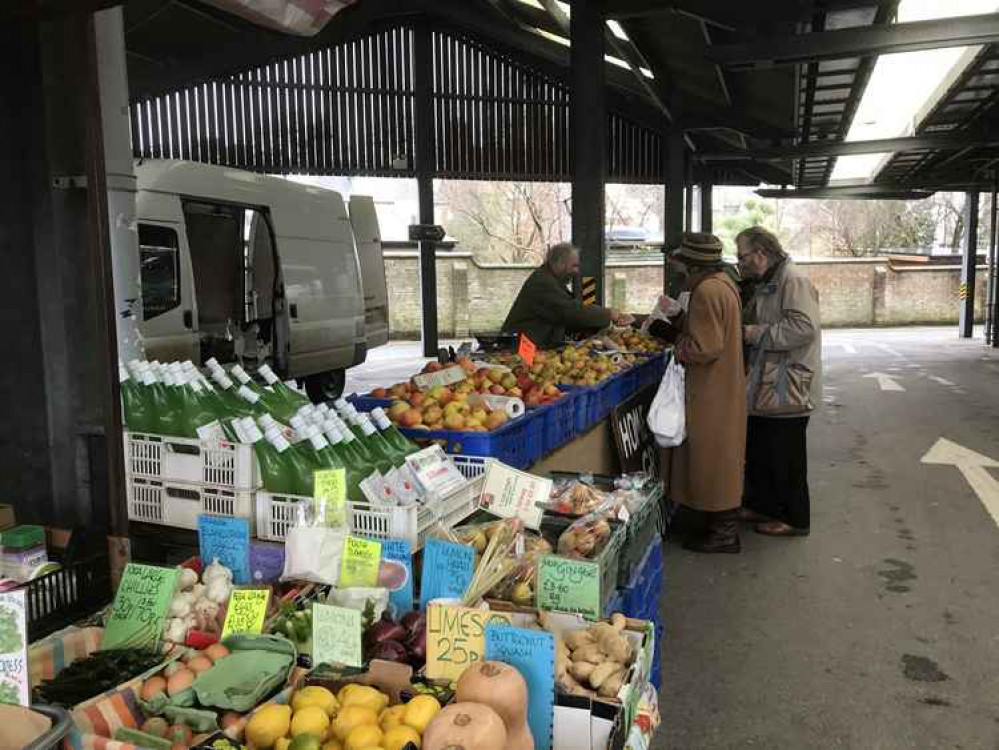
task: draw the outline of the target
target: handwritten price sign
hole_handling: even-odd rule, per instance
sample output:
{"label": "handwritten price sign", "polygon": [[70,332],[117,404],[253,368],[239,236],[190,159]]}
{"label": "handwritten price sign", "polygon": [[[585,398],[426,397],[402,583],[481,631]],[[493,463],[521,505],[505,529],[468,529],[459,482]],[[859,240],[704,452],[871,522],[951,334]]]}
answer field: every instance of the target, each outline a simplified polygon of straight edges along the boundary
{"label": "handwritten price sign", "polygon": [[428,602],[438,598],[462,597],[470,584],[474,573],[474,550],[469,546],[447,542],[437,539],[431,538],[427,540],[424,552],[421,583],[421,595],[420,606],[425,609]]}
{"label": "handwritten price sign", "polygon": [[164,568],[131,563],[126,566],[111,612],[108,617],[102,643],[101,650],[132,648],[156,651],[159,646],[169,605],[177,585],[179,571],[174,568]]}
{"label": "handwritten price sign", "polygon": [[270,592],[269,589],[236,589],[231,595],[222,632],[222,639],[234,633],[258,634],[262,632]]}
{"label": "handwritten price sign", "polygon": [[361,613],[356,610],[314,603],[313,608],[313,631],[312,656],[314,665],[339,663],[348,666],[361,667],[363,663],[361,635]]}
{"label": "handwritten price sign", "polygon": [[490,624],[510,625],[512,620],[509,614],[455,606],[431,605],[427,610],[427,654],[426,673],[428,677],[457,680],[470,663],[484,659],[486,644],[485,638],[486,626]]}
{"label": "handwritten price sign", "polygon": [[539,561],[538,568],[537,607],[542,610],[582,614],[589,619],[597,619],[600,615],[600,568],[598,563],[568,559],[554,555],[543,555]]}
{"label": "handwritten price sign", "polygon": [[378,542],[348,535],[345,540],[341,562],[340,581],[340,586],[345,588],[356,587],[373,587],[377,585],[380,560],[381,556],[381,544]]}
{"label": "handwritten price sign", "polygon": [[251,584],[250,561],[250,529],[248,519],[218,516],[199,515],[198,520],[199,546],[201,559],[206,566],[216,559],[233,572],[233,579],[236,584]]}

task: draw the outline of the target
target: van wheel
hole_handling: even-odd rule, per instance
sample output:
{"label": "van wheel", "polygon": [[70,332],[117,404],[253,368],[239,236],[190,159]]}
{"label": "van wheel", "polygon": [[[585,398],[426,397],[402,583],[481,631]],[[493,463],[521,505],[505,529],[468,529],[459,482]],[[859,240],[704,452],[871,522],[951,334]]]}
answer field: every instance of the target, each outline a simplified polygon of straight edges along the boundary
{"label": "van wheel", "polygon": [[307,395],[313,403],[322,403],[336,400],[342,395],[345,384],[346,374],[344,368],[306,377],[304,383]]}

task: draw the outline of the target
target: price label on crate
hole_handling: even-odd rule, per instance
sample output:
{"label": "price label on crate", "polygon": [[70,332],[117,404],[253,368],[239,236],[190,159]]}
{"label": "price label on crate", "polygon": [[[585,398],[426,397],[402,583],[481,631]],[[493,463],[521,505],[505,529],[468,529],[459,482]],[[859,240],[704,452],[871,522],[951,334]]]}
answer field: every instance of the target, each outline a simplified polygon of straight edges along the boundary
{"label": "price label on crate", "polygon": [[526,365],[529,367],[533,366],[536,352],[536,346],[526,334],[520,332],[518,340],[518,346],[517,353]]}
{"label": "price label on crate", "polygon": [[381,554],[381,545],[378,541],[370,540],[348,535],[345,539],[341,561],[340,580],[339,586],[344,588],[359,587],[375,587],[378,582],[378,576]]}
{"label": "price label on crate", "polygon": [[258,634],[262,633],[270,593],[270,589],[236,589],[231,593],[221,636],[222,640],[232,633]]}
{"label": "price label on crate", "polygon": [[0,594],[0,703],[17,704],[26,706],[30,704],[30,685],[27,652],[27,635],[25,593],[23,589]]}
{"label": "price label on crate", "polygon": [[314,603],[312,622],[312,659],[314,665],[339,663],[348,666],[361,667],[363,663],[362,646],[362,633],[361,612],[351,609]]}
{"label": "price label on crate", "polygon": [[490,624],[510,625],[513,619],[509,614],[460,606],[430,605],[427,609],[426,630],[427,634],[426,645],[427,652],[426,673],[428,677],[435,679],[457,680],[470,663],[485,659],[486,639],[486,626]]}
{"label": "price label on crate", "polygon": [[598,619],[601,610],[600,567],[596,562],[574,560],[554,555],[543,555],[538,563],[537,606],[539,610],[580,614],[589,619]]}
{"label": "price label on crate", "polygon": [[414,384],[419,389],[425,391],[437,386],[446,387],[466,379],[466,371],[459,365],[453,365],[433,372],[429,372],[416,375],[412,378]]}
{"label": "price label on crate", "polygon": [[170,603],[176,589],[180,571],[175,568],[166,568],[129,563],[126,567],[107,621],[101,647],[102,650],[121,649],[139,649],[155,651],[159,648]]}
{"label": "price label on crate", "polygon": [[207,566],[217,559],[219,563],[232,571],[234,581],[238,586],[252,583],[250,568],[250,527],[247,519],[205,515],[199,515],[198,520],[199,552],[203,565]]}
{"label": "price label on crate", "polygon": [[346,499],[346,476],[345,469],[340,468],[315,471],[313,475],[314,484],[313,499],[326,501],[326,509],[325,516],[327,524],[333,526],[344,526],[346,519],[345,507]]}

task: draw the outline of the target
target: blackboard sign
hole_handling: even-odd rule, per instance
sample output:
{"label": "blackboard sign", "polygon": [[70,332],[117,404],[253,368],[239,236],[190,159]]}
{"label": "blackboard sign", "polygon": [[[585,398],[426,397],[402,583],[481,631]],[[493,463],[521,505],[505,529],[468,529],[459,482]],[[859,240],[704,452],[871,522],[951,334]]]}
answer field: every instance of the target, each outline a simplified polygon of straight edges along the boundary
{"label": "blackboard sign", "polygon": [[611,417],[611,424],[622,474],[642,471],[657,479],[661,479],[660,453],[654,437],[647,425],[647,418],[650,407],[658,388],[658,383],[648,386],[614,408]]}

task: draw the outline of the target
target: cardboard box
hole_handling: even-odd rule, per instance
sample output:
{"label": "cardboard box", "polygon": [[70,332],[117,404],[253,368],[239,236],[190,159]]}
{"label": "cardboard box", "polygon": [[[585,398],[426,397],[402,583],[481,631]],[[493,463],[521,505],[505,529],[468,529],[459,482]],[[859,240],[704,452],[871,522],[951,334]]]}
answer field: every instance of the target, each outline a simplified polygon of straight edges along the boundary
{"label": "cardboard box", "polygon": [[0,504],[0,531],[7,529],[16,525],[15,513],[12,505],[8,504]]}

